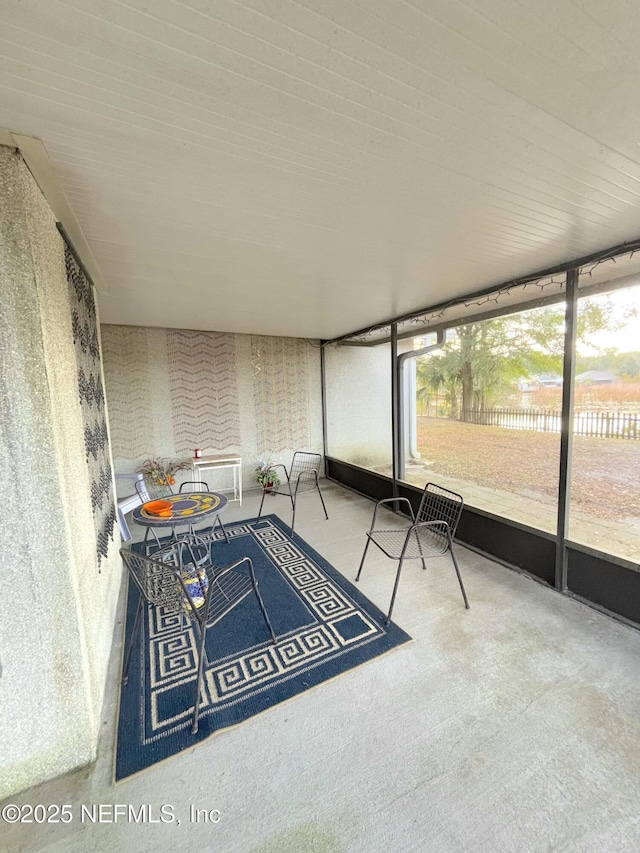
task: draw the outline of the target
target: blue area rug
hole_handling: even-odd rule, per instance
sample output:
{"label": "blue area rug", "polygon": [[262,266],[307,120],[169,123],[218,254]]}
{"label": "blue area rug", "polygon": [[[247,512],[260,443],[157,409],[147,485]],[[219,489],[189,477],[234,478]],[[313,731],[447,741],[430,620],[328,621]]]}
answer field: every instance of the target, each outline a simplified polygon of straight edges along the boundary
{"label": "blue area rug", "polygon": [[[225,526],[231,542],[219,541],[212,547],[214,563],[224,567],[247,555],[252,559],[263,600],[279,642],[273,646],[254,595],[247,596],[230,614],[208,629],[206,641],[207,655],[198,733],[190,733],[196,673],[196,630],[181,630],[175,614],[164,615],[162,608],[143,609],[144,620],[133,655],[127,684],[121,688],[115,767],[116,782],[197,744],[220,731],[239,724],[268,709],[411,640],[408,635],[392,623],[385,627],[385,615],[274,514]],[[138,599],[136,586],[129,584],[125,648],[129,647]]]}

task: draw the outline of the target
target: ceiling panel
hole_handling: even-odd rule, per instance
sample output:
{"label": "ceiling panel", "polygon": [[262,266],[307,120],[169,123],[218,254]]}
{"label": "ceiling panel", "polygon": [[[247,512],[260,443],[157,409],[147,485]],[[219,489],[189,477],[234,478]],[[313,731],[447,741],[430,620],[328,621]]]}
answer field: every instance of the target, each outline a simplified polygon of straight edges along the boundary
{"label": "ceiling panel", "polygon": [[329,338],[640,236],[640,114],[630,107],[640,96],[639,19],[633,3],[499,0],[361,0],[197,0],[5,0],[0,6],[0,124],[43,140],[64,191],[102,273],[101,317],[106,322]]}

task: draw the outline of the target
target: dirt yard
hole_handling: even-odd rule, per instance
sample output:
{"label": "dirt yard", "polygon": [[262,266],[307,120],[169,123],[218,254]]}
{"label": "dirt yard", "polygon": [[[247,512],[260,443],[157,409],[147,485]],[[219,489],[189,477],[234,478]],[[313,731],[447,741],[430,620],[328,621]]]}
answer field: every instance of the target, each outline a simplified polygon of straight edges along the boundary
{"label": "dirt yard", "polygon": [[[557,495],[560,435],[482,426],[421,416],[418,420],[418,448],[424,461],[429,463],[434,472],[466,479],[481,485],[520,494],[525,490],[543,493],[554,499]],[[640,441],[578,437],[574,438],[572,474],[572,506],[595,518],[620,521],[626,518],[640,519]]]}

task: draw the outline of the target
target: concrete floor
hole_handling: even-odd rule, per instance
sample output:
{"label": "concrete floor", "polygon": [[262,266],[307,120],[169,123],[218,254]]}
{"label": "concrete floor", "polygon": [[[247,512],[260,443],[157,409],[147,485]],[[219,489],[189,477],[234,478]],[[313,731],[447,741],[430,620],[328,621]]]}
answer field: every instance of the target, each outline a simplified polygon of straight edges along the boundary
{"label": "concrete floor", "polygon": [[[215,851],[219,853],[315,853],[341,851],[488,851],[640,851],[640,633],[473,553],[456,546],[472,610],[466,612],[449,558],[432,559],[424,573],[417,562],[406,565],[393,617],[416,641],[295,699],[114,787],[111,778],[122,623],[116,627],[99,755],[96,764],[9,799],[13,804],[72,804],[74,820],[65,826],[0,826],[0,851]],[[317,497],[303,496],[298,513],[298,533],[350,579],[354,579],[372,512],[372,503],[334,485],[325,486],[330,521],[324,521]],[[80,804],[149,804],[156,820],[162,805],[171,805],[181,824],[81,823]],[[392,588],[394,564],[371,548],[359,587],[384,610]],[[241,509],[231,508],[224,520],[255,516],[259,497],[250,492]],[[219,811],[218,823],[191,823],[190,807]],[[285,498],[268,498],[267,509],[289,520]]]}

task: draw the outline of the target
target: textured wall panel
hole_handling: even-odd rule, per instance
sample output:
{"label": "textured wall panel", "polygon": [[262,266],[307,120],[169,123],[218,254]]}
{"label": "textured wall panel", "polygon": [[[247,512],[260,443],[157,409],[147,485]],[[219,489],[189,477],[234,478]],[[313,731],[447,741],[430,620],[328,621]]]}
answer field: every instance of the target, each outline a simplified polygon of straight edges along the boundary
{"label": "textured wall panel", "polygon": [[223,450],[238,447],[241,443],[235,348],[235,336],[230,334],[181,330],[167,330],[167,339],[169,383],[172,402],[172,415],[177,453],[190,453],[195,447]]}
{"label": "textured wall panel", "polygon": [[106,391],[108,403],[113,456],[133,459],[148,456],[153,448],[153,424],[151,414],[151,391],[149,385],[146,330],[138,327],[114,326],[102,326],[102,343]]}
{"label": "textured wall panel", "polygon": [[84,428],[85,450],[91,485],[91,502],[96,534],[97,565],[108,555],[110,543],[113,539],[116,515],[112,481],[111,457],[107,424],[104,391],[102,383],[99,333],[96,315],[93,289],[68,247],[65,246],[65,262],[71,307],[72,329],[77,361],[78,393]]}
{"label": "textured wall panel", "polygon": [[242,455],[244,487],[256,486],[253,469],[258,461],[271,454],[288,464],[295,448],[322,452],[319,349],[300,339],[105,325],[101,328],[105,378],[113,450],[118,473],[129,473],[146,458],[153,456],[178,458],[190,457],[197,446],[206,454],[233,450]]}
{"label": "textured wall panel", "polygon": [[[96,408],[101,397],[99,372],[90,372],[78,358],[73,342],[74,330],[63,243],[53,214],[27,167],[13,150],[0,146],[0,465],[4,525],[0,525],[0,551],[4,556],[0,605],[0,654],[2,659],[0,731],[0,799],[95,760],[122,571],[117,531],[98,572],[90,476],[87,464],[82,406]],[[83,340],[95,350],[95,328],[85,331]],[[13,849],[3,827],[0,849]],[[84,378],[80,390],[79,370],[82,366]]]}
{"label": "textured wall panel", "polygon": [[255,336],[252,340],[252,362],[254,385],[254,400],[256,415],[256,439],[258,450],[262,455],[289,449],[308,449],[311,443],[309,410],[310,406],[310,392],[307,367],[308,343],[302,339]]}

